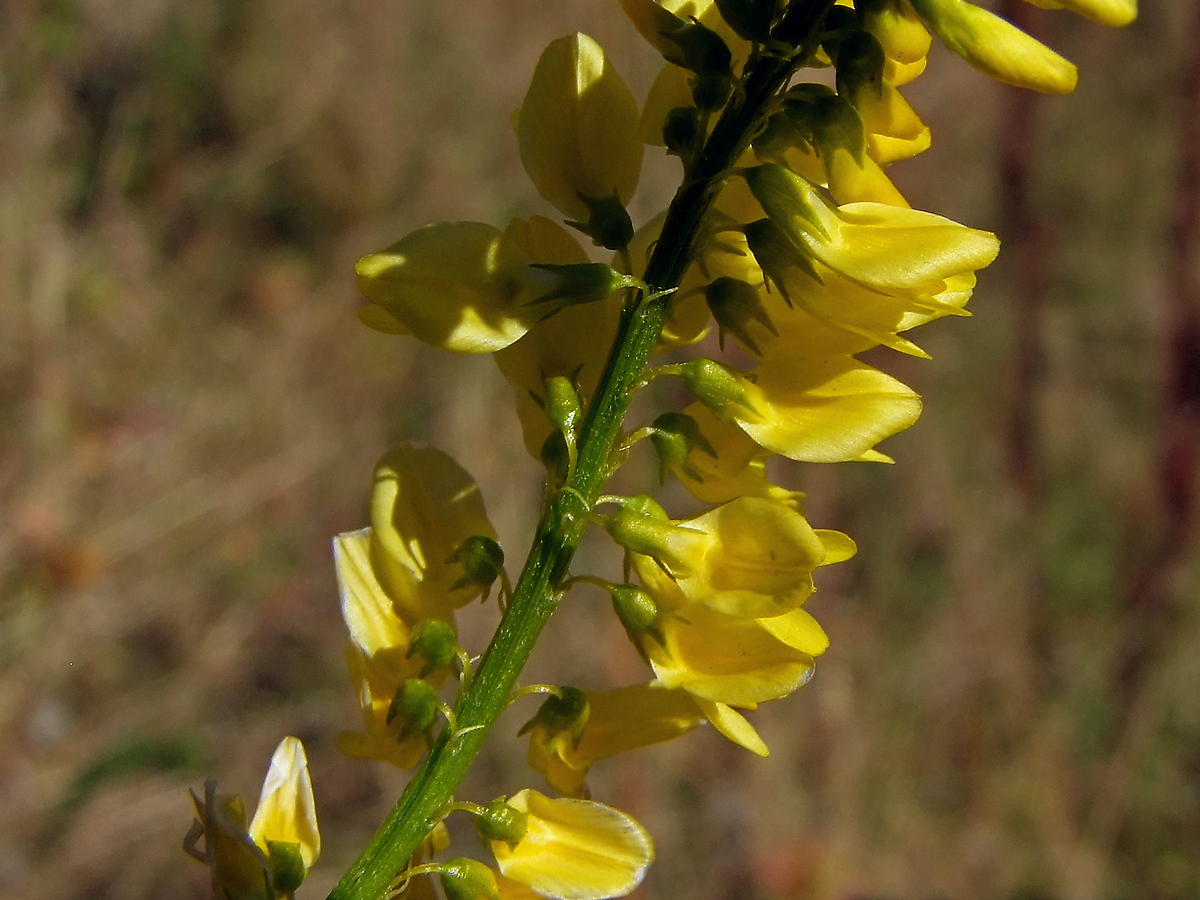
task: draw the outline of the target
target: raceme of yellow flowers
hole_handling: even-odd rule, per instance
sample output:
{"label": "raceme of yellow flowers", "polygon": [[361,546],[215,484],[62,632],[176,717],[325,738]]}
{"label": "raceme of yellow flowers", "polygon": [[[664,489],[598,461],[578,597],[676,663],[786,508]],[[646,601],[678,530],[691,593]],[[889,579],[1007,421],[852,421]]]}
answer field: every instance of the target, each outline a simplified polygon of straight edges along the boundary
{"label": "raceme of yellow flowers", "polygon": [[[538,192],[561,217],[430,224],[358,262],[366,325],[461,353],[491,353],[513,390],[526,447],[547,468],[548,500],[522,576],[512,584],[476,483],[452,458],[433,448],[406,444],[386,454],[375,469],[369,526],[333,541],[350,669],[363,727],[337,740],[344,754],[419,769],[389,820],[330,897],[436,896],[438,886],[449,900],[541,897],[592,900],[625,895],[640,883],[654,855],[649,835],[627,814],[590,800],[586,777],[596,760],[674,738],[706,723],[754,754],[769,750],[745,714],[806,684],[829,639],[804,606],[819,568],[849,559],[857,549],[847,535],[809,525],[798,494],[768,481],[766,460],[774,455],[807,462],[890,461],[876,445],[915,422],[922,406],[915,391],[857,357],[877,345],[925,357],[909,334],[917,325],[964,312],[979,270],[998,253],[995,236],[910,207],[887,174],[889,166],[929,148],[931,134],[900,90],[923,72],[933,34],[973,66],[1006,83],[1050,93],[1074,89],[1075,66],[998,16],[962,0],[621,0],[622,10],[666,64],[640,106],[595,41],[581,33],[562,37],[545,48],[514,122],[521,159]],[[241,800],[207,787],[186,846],[211,869],[214,896],[242,900],[290,898],[317,858],[320,842],[303,748],[286,737],[272,760],[257,812],[248,826]],[[544,619],[581,585],[602,588],[648,671],[642,684],[593,688],[516,684]],[[483,806],[454,798],[455,790],[488,729],[511,698],[543,693],[543,705],[526,724],[528,762],[559,798],[526,789]],[[649,495],[605,496],[601,489],[635,443],[648,439],[661,466],[708,510],[675,519]],[[683,184],[668,210],[636,226],[627,214],[648,144],[680,158]],[[505,614],[491,646],[478,662],[457,642],[455,610],[494,591]],[[632,394],[659,376],[680,378],[694,402],[641,423],[623,421]],[[610,536],[626,555],[622,579],[569,571],[573,550],[587,527]],[[455,811],[470,816],[495,865],[465,857],[433,861],[447,846],[444,820]],[[1136,0],[1030,0],[1118,26],[1133,20]],[[721,351],[709,357],[689,351],[715,329]]]}

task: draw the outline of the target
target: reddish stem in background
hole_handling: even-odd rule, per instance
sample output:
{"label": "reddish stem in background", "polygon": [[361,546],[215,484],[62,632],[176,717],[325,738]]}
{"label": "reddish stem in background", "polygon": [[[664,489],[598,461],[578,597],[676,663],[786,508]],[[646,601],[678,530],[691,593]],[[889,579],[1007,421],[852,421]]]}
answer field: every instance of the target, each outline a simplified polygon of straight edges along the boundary
{"label": "reddish stem in background", "polygon": [[1167,244],[1165,316],[1167,341],[1160,420],[1160,445],[1157,478],[1159,520],[1156,545],[1128,578],[1124,605],[1127,621],[1115,668],[1120,724],[1124,725],[1141,692],[1157,647],[1167,636],[1172,603],[1170,580],[1175,564],[1180,561],[1195,530],[1196,475],[1200,454],[1200,274],[1196,270],[1196,256],[1200,246],[1200,1],[1193,8],[1191,40],[1184,44],[1191,48],[1180,86],[1177,172]]}

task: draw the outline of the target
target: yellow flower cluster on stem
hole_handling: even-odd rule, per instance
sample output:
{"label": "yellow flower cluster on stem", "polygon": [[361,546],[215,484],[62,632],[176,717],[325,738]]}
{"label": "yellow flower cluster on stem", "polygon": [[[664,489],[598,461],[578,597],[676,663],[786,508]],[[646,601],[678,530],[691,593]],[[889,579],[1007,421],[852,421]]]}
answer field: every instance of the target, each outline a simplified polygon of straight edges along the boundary
{"label": "yellow flower cluster on stem", "polygon": [[[553,41],[541,55],[515,124],[522,163],[541,196],[612,259],[595,263],[567,228],[541,216],[512,220],[504,229],[476,221],[427,225],[357,263],[364,324],[459,353],[490,353],[515,390],[526,446],[547,468],[547,496],[524,568],[513,584],[475,483],[451,458],[434,449],[404,444],[384,457],[376,468],[369,527],[334,539],[350,670],[362,715],[363,729],[338,736],[342,752],[416,770],[390,815],[330,895],[331,900],[434,896],[436,879],[448,900],[606,900],[634,890],[655,855],[648,834],[626,814],[589,799],[588,768],[602,758],[673,738],[705,723],[754,754],[769,750],[745,714],[806,684],[830,640],[803,606],[815,590],[814,572],[857,552],[847,535],[811,526],[800,510],[802,495],[769,482],[765,461],[773,455],[804,462],[890,461],[875,445],[915,422],[922,407],[915,391],[857,357],[879,345],[917,357],[927,355],[907,334],[919,324],[964,312],[979,270],[998,253],[996,236],[911,208],[885,169],[928,148],[930,132],[898,90],[923,72],[933,33],[974,66],[1002,81],[1053,93],[1072,89],[1073,65],[1008,23],[965,0],[621,0],[620,7],[667,64],[641,110],[596,41],[578,33]],[[188,846],[211,868],[216,896],[277,899],[292,894],[320,849],[302,750],[287,741],[276,754],[257,816],[248,827],[239,802],[207,790]],[[599,585],[651,674],[646,683],[599,691],[545,684],[518,688],[518,678],[545,624],[573,586]],[[548,696],[526,727],[529,763],[563,798],[525,790],[482,806],[454,797],[487,734],[508,703],[531,692]],[[674,519],[649,496],[606,496],[605,486],[637,441],[647,438],[661,467],[710,509]],[[660,144],[684,163],[683,181],[666,211],[636,230],[626,209],[640,176],[645,144]],[[656,377],[679,377],[695,402],[628,433],[624,420],[634,395]],[[456,610],[497,588],[503,616],[478,664],[457,642]],[[587,527],[599,525],[626,555],[622,582],[571,572],[572,560]],[[448,814],[469,812],[497,867],[464,857],[439,862]],[[1135,0],[1030,0],[1119,25],[1133,16]],[[715,326],[722,359],[695,356],[646,369],[652,356],[696,344]],[[833,66],[834,85],[791,82],[799,68]]]}

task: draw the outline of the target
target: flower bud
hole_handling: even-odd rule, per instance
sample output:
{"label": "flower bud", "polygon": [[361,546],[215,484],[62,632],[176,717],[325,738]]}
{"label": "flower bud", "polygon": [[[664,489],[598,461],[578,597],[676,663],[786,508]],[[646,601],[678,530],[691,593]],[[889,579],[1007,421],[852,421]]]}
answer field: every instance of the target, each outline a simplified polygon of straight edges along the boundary
{"label": "flower bud", "polygon": [[439,703],[436,691],[430,683],[422,679],[410,678],[404,680],[398,687],[387,712],[386,721],[389,725],[398,720],[401,724],[398,736],[398,742],[413,735],[428,734],[437,718]]}
{"label": "flower bud", "polygon": [[436,670],[448,668],[454,664],[461,649],[458,643],[454,628],[450,623],[442,619],[432,618],[419,621],[412,630],[406,658],[417,657],[425,661],[418,675],[423,679]]}
{"label": "flower bud", "polygon": [[467,587],[472,587],[481,590],[483,599],[487,598],[493,584],[503,570],[504,552],[495,539],[484,535],[472,535],[464,540],[446,560],[447,564],[460,563],[464,573],[450,586],[452,591]]}
{"label": "flower bud", "polygon": [[759,414],[751,398],[753,385],[740,373],[716,361],[704,358],[698,358],[682,364],[680,374],[685,384],[697,400],[719,414],[731,406],[739,407],[741,416],[748,412],[753,415]]}
{"label": "flower bud", "polygon": [[763,307],[760,293],[755,287],[741,280],[723,276],[710,283],[705,289],[705,299],[720,329],[719,340],[723,349],[725,332],[731,333],[755,355],[761,355],[761,351],[751,335],[748,327],[751,322],[757,322],[773,335],[779,334]]}
{"label": "flower bud", "polygon": [[671,52],[664,54],[669,61],[701,76],[714,76],[731,79],[732,52],[720,35],[698,22],[689,22],[677,18],[675,27],[660,34]]}
{"label": "flower bud", "polygon": [[583,417],[583,406],[577,391],[569,378],[562,376],[553,376],[545,380],[545,394],[541,401],[541,405],[548,419],[557,431],[566,434],[574,434]]}
{"label": "flower bud", "polygon": [[1074,65],[1009,22],[990,12],[963,0],[909,0],[917,13],[946,46],[982,72],[1004,83],[1048,93],[1071,93],[1077,84],[1077,71]]}
{"label": "flower bud", "polygon": [[673,107],[667,114],[662,131],[662,142],[670,153],[686,159],[696,148],[701,136],[700,110],[693,106]]}
{"label": "flower bud", "polygon": [[486,842],[499,841],[514,847],[521,841],[527,830],[528,815],[510,805],[502,799],[497,799],[488,804],[483,810],[475,815],[476,826],[481,838]]}
{"label": "flower bud", "polygon": [[439,878],[447,900],[501,900],[494,872],[489,866],[477,860],[458,856],[442,864]]}

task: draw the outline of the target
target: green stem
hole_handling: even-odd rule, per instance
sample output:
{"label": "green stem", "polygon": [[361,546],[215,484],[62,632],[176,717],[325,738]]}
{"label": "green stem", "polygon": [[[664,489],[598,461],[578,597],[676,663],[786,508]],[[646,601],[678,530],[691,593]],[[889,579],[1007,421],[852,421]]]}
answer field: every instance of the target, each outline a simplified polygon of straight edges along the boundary
{"label": "green stem", "polygon": [[[498,629],[454,711],[459,729],[471,729],[457,738],[444,731],[367,847],[329,895],[329,900],[378,900],[417,850],[470,767],[488,731],[503,710],[541,630],[561,599],[560,589],[593,507],[610,475],[610,457],[631,398],[666,317],[668,297],[626,305],[614,345],[583,426],[577,464],[573,475],[548,503],[523,570]],[[702,222],[729,169],[734,166],[761,125],[771,100],[815,46],[817,30],[833,0],[795,0],[774,32],[782,43],[803,48],[791,58],[762,55],[747,66],[741,100],[732,102],[722,114],[672,202],[644,277],[653,294],[677,287],[692,256]]]}

